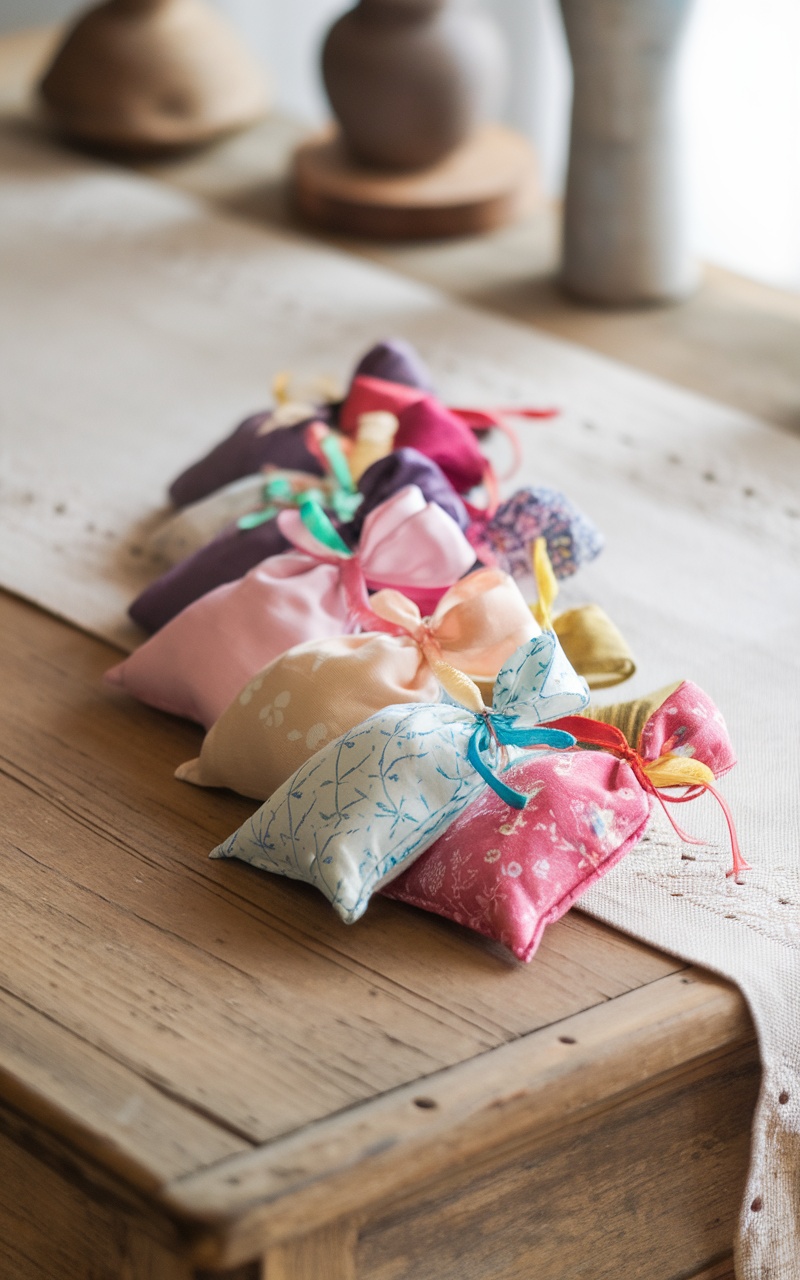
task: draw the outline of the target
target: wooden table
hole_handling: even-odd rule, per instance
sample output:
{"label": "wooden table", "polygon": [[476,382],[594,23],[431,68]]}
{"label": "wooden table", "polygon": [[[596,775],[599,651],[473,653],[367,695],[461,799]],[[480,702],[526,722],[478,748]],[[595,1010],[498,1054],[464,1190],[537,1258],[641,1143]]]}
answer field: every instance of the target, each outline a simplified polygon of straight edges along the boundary
{"label": "wooden table", "polygon": [[[4,1280],[155,1280],[222,1275],[241,1280],[596,1280],[719,1280],[730,1275],[730,1249],[745,1168],[759,1070],[752,1027],[740,996],[728,985],[572,912],[548,933],[532,966],[518,966],[454,925],[378,900],[358,927],[347,931],[313,891],[206,858],[206,852],[250,811],[249,802],[177,786],[170,774],[198,745],[197,730],[109,694],[98,682],[115,651],[14,598],[0,597],[5,676],[0,684],[3,910],[0,1042],[0,1273]],[[553,213],[545,210],[530,222],[480,241],[404,248],[353,246],[396,267],[787,424],[800,405],[800,303],[715,270],[702,293],[683,309],[607,315],[562,300],[552,280]],[[273,180],[297,127],[276,120],[206,155],[148,169],[248,216],[288,217]],[[43,51],[37,35],[0,45],[5,111],[20,114],[19,89]]]}

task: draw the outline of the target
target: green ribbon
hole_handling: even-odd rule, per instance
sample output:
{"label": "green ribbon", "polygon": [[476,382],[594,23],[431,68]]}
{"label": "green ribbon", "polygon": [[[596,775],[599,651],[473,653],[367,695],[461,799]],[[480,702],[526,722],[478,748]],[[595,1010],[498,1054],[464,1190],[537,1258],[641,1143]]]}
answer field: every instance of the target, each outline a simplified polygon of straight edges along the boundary
{"label": "green ribbon", "polygon": [[341,537],[335,528],[314,491],[307,491],[301,497],[299,512],[302,522],[315,539],[337,556],[349,559],[353,558],[353,553]]}
{"label": "green ribbon", "polygon": [[311,498],[322,507],[329,507],[340,521],[349,522],[363,501],[363,496],[355,486],[345,456],[337,439],[331,432],[320,440],[320,447],[325,456],[334,486],[329,494],[317,486],[301,491],[295,491],[290,480],[282,475],[271,476],[264,484],[262,495],[265,505],[259,510],[242,516],[237,522],[239,530],[250,530],[274,518],[282,508],[299,507],[301,512],[305,503]]}

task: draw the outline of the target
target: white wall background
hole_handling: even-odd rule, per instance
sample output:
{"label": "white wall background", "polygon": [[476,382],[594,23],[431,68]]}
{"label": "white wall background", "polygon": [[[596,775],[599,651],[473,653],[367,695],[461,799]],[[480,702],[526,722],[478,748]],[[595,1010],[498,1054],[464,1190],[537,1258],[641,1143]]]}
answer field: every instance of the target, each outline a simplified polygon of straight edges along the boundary
{"label": "white wall background", "polygon": [[[686,44],[683,96],[696,247],[703,257],[780,286],[800,289],[800,0],[697,0]],[[546,188],[553,195],[561,190],[565,166],[570,88],[569,68],[556,0],[484,0],[508,35],[513,73],[506,118],[533,138],[539,150]],[[348,0],[216,0],[271,71],[279,108],[315,122],[327,113],[317,74],[317,52],[322,35],[333,18],[347,7]],[[0,31],[60,19],[85,6],[80,0],[0,0]]]}

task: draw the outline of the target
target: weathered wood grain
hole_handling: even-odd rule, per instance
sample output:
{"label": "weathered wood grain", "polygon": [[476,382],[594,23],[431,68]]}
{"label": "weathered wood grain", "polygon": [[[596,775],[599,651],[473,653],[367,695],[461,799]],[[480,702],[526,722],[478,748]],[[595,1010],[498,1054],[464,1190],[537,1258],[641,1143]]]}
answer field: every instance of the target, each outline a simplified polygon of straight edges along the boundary
{"label": "weathered wood grain", "polygon": [[671,1082],[527,1144],[506,1159],[487,1164],[471,1162],[440,1182],[422,1187],[362,1228],[356,1255],[357,1276],[377,1280],[515,1280],[534,1274],[537,1280],[647,1280],[657,1276],[680,1280],[729,1249],[743,1188],[749,1141],[749,1117],[758,1091],[759,1071],[751,1056],[740,1052],[717,1062],[711,1075],[706,1064]]}
{"label": "weathered wood grain", "polygon": [[[225,1265],[240,1261],[261,1247],[296,1237],[350,1214],[361,1215],[418,1183],[493,1158],[524,1134],[531,1143],[544,1143],[548,1135],[569,1133],[590,1116],[615,1109],[628,1098],[666,1087],[668,1080],[699,1068],[711,1079],[716,1071],[711,1061],[735,1047],[744,1048],[753,1072],[757,1062],[753,1029],[742,998],[728,984],[693,970],[684,975],[673,975],[616,999],[608,1006],[587,1010],[503,1047],[316,1125],[313,1129],[231,1159],[173,1184],[167,1196],[176,1213],[199,1224],[195,1255],[202,1264]],[[744,1111],[743,1128],[749,1124],[749,1111]]]}
{"label": "weathered wood grain", "polygon": [[[263,1280],[361,1280],[356,1273],[356,1247],[357,1227],[354,1220],[334,1224],[317,1232],[311,1232],[302,1238],[279,1245],[269,1250],[264,1259]],[[363,1280],[368,1280],[365,1273]]]}
{"label": "weathered wood grain", "polygon": [[314,893],[237,865],[208,862],[206,852],[250,807],[233,797],[184,787],[171,778],[171,767],[195,747],[197,731],[105,692],[98,680],[113,651],[8,598],[0,601],[7,679],[0,690],[0,797],[5,818],[0,853],[4,942],[0,983],[16,998],[243,1142],[260,1142],[452,1065],[682,966],[579,917],[554,931],[536,966],[518,966],[461,930],[380,901],[363,924],[347,930]]}
{"label": "weathered wood grain", "polygon": [[0,1106],[0,1274],[4,1280],[192,1280],[193,1270],[180,1239],[168,1222],[144,1201],[133,1196],[125,1186],[74,1154],[71,1150],[7,1108]]}
{"label": "weathered wood grain", "polygon": [[105,1167],[122,1175],[131,1185],[153,1193],[167,1178],[210,1164],[242,1150],[245,1143],[146,1082],[142,1076],[120,1065],[115,1059],[21,1001],[0,990],[0,1095],[19,1110],[81,1147]]}

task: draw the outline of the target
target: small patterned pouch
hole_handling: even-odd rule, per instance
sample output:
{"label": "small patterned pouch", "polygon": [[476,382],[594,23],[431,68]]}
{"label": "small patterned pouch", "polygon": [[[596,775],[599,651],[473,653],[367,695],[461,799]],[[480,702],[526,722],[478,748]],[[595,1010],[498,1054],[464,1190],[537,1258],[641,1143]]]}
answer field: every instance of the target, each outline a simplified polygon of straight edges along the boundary
{"label": "small patterned pouch", "polygon": [[270,795],[323,744],[337,738],[386,706],[417,702],[437,703],[441,690],[433,669],[442,659],[466,674],[491,675],[492,685],[503,662],[539,629],[513,579],[497,570],[484,569],[459,580],[443,597],[431,618],[423,620],[417,607],[395,590],[383,590],[371,598],[376,624],[391,626],[393,634],[366,633],[310,642],[287,651],[254,677],[221,715],[205,737],[199,757],[180,766],[175,776],[196,785],[226,787],[261,801]]}
{"label": "small patterned pouch", "polygon": [[517,578],[530,575],[532,547],[538,538],[544,537],[555,576],[562,579],[574,574],[578,568],[596,558],[603,546],[603,537],[595,526],[561,491],[545,486],[529,487],[518,490],[489,516],[477,513],[468,534],[479,558],[488,564],[494,564]]}
{"label": "small patterned pouch", "polygon": [[[138,595],[128,611],[136,623],[150,633],[157,631],[189,605],[216,587],[238,579],[266,559],[289,549],[290,544],[278,525],[277,516],[265,517],[264,509],[255,512],[250,508],[251,517],[230,524],[211,541],[161,575]],[[435,502],[465,530],[469,520],[463,503],[435,464],[414,450],[400,450],[373,464],[364,474],[356,485],[359,500],[350,519],[339,526],[339,534],[350,548],[358,544],[364,523],[370,513],[404,487],[415,484],[428,502]],[[191,510],[191,506],[174,518],[180,522]],[[304,495],[298,486],[294,499],[301,502]],[[211,495],[205,502],[213,503],[217,495]],[[340,483],[339,494],[348,497]],[[260,482],[262,489],[266,478],[262,476]],[[292,474],[281,472],[279,478]]]}
{"label": "small patterned pouch", "polygon": [[575,741],[572,735],[541,726],[556,716],[581,711],[589,700],[585,683],[571,670],[553,633],[543,633],[517,650],[501,669],[495,686],[493,711],[487,711],[474,684],[442,662],[437,669],[451,696],[463,698],[463,703],[413,704],[386,708],[315,754],[239,829],[212,852],[212,857],[237,857],[257,867],[313,884],[327,897],[344,921],[350,924],[362,915],[372,894],[423,853],[469,803],[490,787],[520,809],[529,797],[507,787],[504,769],[526,746],[568,747]]}
{"label": "small patterned pouch", "polygon": [[[529,804],[517,813],[490,789],[471,804],[418,860],[385,890],[389,896],[445,917],[505,944],[523,962],[532,959],[546,926],[561,917],[589,886],[608,872],[644,834],[654,801],[676,800],[661,793],[663,787],[690,786],[689,799],[736,762],[722,718],[709,697],[692,682],[684,682],[645,704],[650,714],[642,729],[637,752],[616,727],[580,717],[557,721],[555,727],[567,728],[579,740],[601,749],[531,753],[504,776],[510,784],[530,794]],[[643,704],[636,702],[637,713],[608,707],[606,715],[634,724]]]}
{"label": "small patterned pouch", "polygon": [[[278,517],[279,529],[297,549],[264,561],[237,582],[224,584],[194,602],[107,674],[107,680],[157,708],[195,720],[209,728],[243,687],[264,665],[302,641],[361,630],[364,613],[370,618],[364,581],[377,588],[392,584],[430,606],[473,564],[472,550],[457,525],[435,504],[428,504],[417,487],[409,486],[369,514],[364,524],[357,554],[340,539],[320,508],[310,503],[308,511],[284,510]],[[312,516],[319,538],[303,524]]]}

